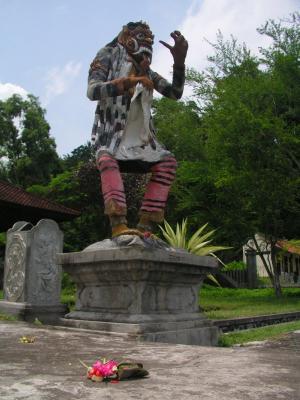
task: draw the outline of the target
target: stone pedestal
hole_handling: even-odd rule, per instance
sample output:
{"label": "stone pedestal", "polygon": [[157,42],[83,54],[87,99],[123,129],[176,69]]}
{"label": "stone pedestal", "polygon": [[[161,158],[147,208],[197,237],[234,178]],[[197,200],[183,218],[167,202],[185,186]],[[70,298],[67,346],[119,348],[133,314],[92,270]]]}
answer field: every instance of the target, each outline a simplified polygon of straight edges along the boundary
{"label": "stone pedestal", "polygon": [[77,296],[75,310],[66,315],[62,321],[64,325],[69,326],[94,329],[111,334],[124,334],[129,337],[141,340],[201,345],[215,345],[217,341],[217,329],[199,310],[198,300],[200,287],[207,273],[213,273],[217,267],[217,261],[211,257],[200,257],[184,252],[156,247],[136,237],[129,243],[128,235],[126,246],[122,246],[122,237],[118,239],[118,243],[108,240],[94,245],[81,252],[58,255],[58,261],[69,274],[77,286]]}
{"label": "stone pedestal", "polygon": [[33,227],[31,224],[24,221],[17,222],[7,233],[7,239],[4,269],[4,300],[0,302],[0,311],[17,316],[28,321],[32,321],[37,318],[44,323],[55,323],[66,311],[66,307],[60,303],[61,277],[61,268],[56,261],[56,254],[62,251],[63,235],[55,221],[43,219],[39,221],[37,225]]}

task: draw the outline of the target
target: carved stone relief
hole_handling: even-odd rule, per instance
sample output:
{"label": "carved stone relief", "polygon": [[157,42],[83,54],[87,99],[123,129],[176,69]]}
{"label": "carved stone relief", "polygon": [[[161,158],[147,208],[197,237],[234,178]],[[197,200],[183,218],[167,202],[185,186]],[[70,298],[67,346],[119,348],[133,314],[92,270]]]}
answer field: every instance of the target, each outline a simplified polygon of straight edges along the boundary
{"label": "carved stone relief", "polygon": [[49,295],[55,291],[56,291],[57,279],[58,274],[55,257],[58,250],[55,245],[55,238],[50,235],[41,234],[37,239],[35,243],[34,253],[34,257],[33,264],[39,267],[36,272],[36,280],[35,289],[33,295],[36,298],[40,300],[44,300],[48,299]]}
{"label": "carved stone relief", "polygon": [[6,257],[5,280],[5,298],[9,301],[17,302],[21,299],[24,290],[25,276],[26,245],[21,235],[17,234],[13,234],[13,235],[7,249]]}

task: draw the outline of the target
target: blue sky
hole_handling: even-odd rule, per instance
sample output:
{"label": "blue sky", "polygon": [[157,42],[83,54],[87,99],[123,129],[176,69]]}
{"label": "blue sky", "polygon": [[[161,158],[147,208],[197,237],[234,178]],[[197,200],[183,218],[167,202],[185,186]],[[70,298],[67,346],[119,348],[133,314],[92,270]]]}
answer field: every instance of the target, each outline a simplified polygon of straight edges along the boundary
{"label": "blue sky", "polygon": [[256,53],[259,45],[267,45],[266,39],[258,35],[255,29],[267,19],[284,17],[300,8],[300,0],[160,0],[142,1],[63,0],[0,0],[0,52],[1,56],[0,71],[0,99],[5,99],[14,92],[22,94],[31,93],[38,96],[43,106],[47,111],[46,117],[51,126],[51,135],[56,139],[58,154],[63,155],[89,140],[95,105],[86,98],[86,84],[89,65],[98,50],[115,36],[126,22],[143,20],[148,22],[155,36],[156,43],[154,48],[153,69],[168,78],[172,63],[172,58],[167,49],[158,43],[160,39],[168,41],[170,32],[176,29],[180,29],[189,41],[188,65],[200,69],[206,66],[206,56],[212,52],[204,38],[214,41],[216,32],[219,28],[227,38],[231,33],[244,42]]}

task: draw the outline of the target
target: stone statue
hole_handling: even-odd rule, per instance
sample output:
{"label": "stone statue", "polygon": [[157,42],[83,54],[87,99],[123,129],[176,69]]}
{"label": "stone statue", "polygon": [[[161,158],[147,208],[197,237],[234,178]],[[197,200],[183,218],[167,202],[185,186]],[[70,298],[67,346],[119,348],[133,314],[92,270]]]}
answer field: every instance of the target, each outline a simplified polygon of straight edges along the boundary
{"label": "stone statue", "polygon": [[[153,41],[154,37],[148,25],[141,21],[136,23],[131,22],[124,26],[122,30],[116,38],[99,51],[90,66],[87,93],[89,99],[98,102],[95,114],[95,118],[92,133],[92,141],[96,150],[96,161],[101,177],[102,192],[104,197],[105,213],[110,219],[113,237],[126,234],[135,234],[143,236],[145,232],[152,231],[154,223],[162,222],[166,203],[170,187],[175,177],[177,163],[173,155],[160,144],[156,138],[151,113],[151,106],[154,89],[165,96],[176,100],[181,98],[183,91],[185,76],[185,60],[188,47],[188,43],[179,31],[172,32],[171,36],[174,40],[174,47],[160,40],[163,45],[169,49],[174,59],[172,84],[157,73],[150,69]],[[126,217],[127,210],[121,171],[128,172],[150,172],[151,176],[140,208],[137,229],[128,229]]]}

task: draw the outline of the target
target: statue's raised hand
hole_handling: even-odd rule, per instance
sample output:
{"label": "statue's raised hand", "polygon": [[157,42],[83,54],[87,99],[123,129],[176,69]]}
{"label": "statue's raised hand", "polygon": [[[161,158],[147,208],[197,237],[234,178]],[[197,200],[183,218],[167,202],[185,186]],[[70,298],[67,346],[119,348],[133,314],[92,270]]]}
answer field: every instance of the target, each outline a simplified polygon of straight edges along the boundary
{"label": "statue's raised hand", "polygon": [[172,55],[174,60],[174,64],[177,66],[183,66],[184,64],[188,48],[188,43],[182,34],[178,31],[173,31],[170,35],[174,40],[175,41],[174,46],[172,46],[165,42],[161,40],[159,42],[169,49]]}

